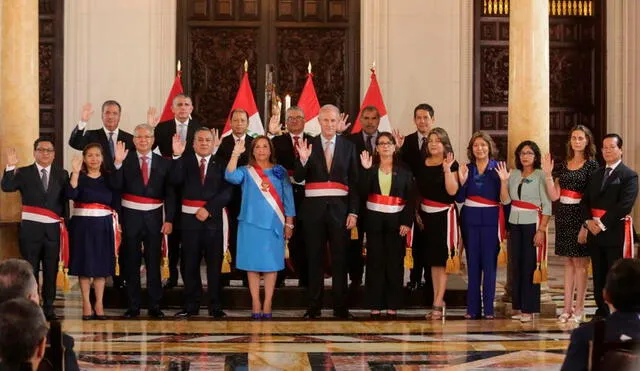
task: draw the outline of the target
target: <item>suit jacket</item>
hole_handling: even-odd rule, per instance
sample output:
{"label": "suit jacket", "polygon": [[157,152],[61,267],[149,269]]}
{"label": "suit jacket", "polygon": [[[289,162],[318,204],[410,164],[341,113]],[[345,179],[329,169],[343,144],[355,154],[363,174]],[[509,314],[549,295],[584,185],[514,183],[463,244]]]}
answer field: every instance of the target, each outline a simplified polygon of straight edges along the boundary
{"label": "suit jacket", "polygon": [[[69,145],[74,149],[82,151],[87,144],[94,143],[99,143],[103,149],[103,158],[105,170],[113,171],[113,158],[110,153],[107,135],[102,127],[98,129],[90,130],[78,130],[77,125],[73,130],[69,139]],[[127,149],[134,150],[133,135],[120,129],[119,128],[117,137],[113,140],[124,142]]]}
{"label": "suit jacket", "polygon": [[596,236],[589,234],[588,242],[601,246],[622,248],[624,236],[624,223],[620,219],[630,214],[638,193],[638,177],[637,173],[626,166],[621,162],[611,173],[607,179],[603,188],[601,189],[602,181],[604,176],[605,168],[603,167],[597,170],[593,173],[582,198],[581,205],[584,219],[592,219],[591,208],[607,210],[600,220],[607,229]]}
{"label": "suit jacket", "polygon": [[[155,127],[154,136],[155,140],[153,146],[154,150],[157,146],[160,152],[163,157],[171,158],[173,154],[172,143],[172,139],[176,132],[176,124],[175,119],[165,121],[161,122]],[[188,155],[194,153],[193,146],[193,141],[196,130],[202,126],[197,120],[189,119],[187,128],[186,145],[183,155]]]}
{"label": "suit jacket", "polygon": [[[410,170],[402,164],[394,164],[392,172],[392,182],[389,196],[399,197],[405,200],[406,204],[403,210],[395,215],[398,229],[400,225],[411,226],[415,208],[416,193],[414,183],[413,176]],[[368,169],[363,171],[363,175],[360,182],[361,192],[364,196],[366,209],[366,200],[369,194],[381,194],[378,175],[379,165],[377,164]],[[376,230],[381,230],[383,222],[381,218],[372,217],[372,214],[378,214],[365,209],[360,212],[365,216],[365,228],[367,231]]]}
{"label": "suit jacket", "polygon": [[417,132],[415,132],[405,137],[403,145],[400,150],[400,157],[403,162],[408,165],[412,172],[414,176],[416,176],[419,168],[423,165],[424,159],[419,149],[418,136]]}
{"label": "suit jacket", "polygon": [[[226,137],[222,138],[221,143],[216,153],[216,156],[219,157],[219,161],[221,161],[225,168],[230,160],[233,149],[235,146],[235,140],[233,135],[227,135]],[[254,138],[246,134],[245,139],[245,152],[241,154],[238,160],[237,167],[246,166],[248,163],[250,148]]]}
{"label": "suit jacket", "polygon": [[226,206],[230,199],[232,194],[232,186],[224,180],[224,167],[220,163],[216,161],[215,156],[211,156],[208,162],[204,185],[200,181],[200,167],[195,153],[175,159],[171,178],[173,184],[181,186],[182,192],[182,199],[207,201],[204,207],[209,213],[211,217],[204,222],[200,222],[193,214],[182,214],[181,219],[181,229],[186,230],[199,230],[204,228],[211,229],[222,228],[222,208]]}
{"label": "suit jacket", "polygon": [[[174,217],[176,205],[175,192],[170,182],[170,174],[173,162],[152,152],[150,175],[147,186],[144,185],[140,163],[136,151],[130,151],[120,167],[110,178],[111,187],[122,193],[157,199],[164,200],[164,207],[165,221],[172,222]],[[163,220],[163,213],[162,208],[150,211],[141,211],[122,207],[121,220],[123,225],[130,230],[135,231],[146,225],[150,231],[160,231]]]}
{"label": "suit jacket", "polygon": [[[271,139],[275,149],[276,157],[277,162],[289,171],[293,171],[295,167],[296,158],[295,153],[293,142],[290,134],[287,133],[274,137]],[[308,134],[304,133],[300,140],[306,139],[309,144],[312,141],[314,137]]]}
{"label": "suit jacket", "polygon": [[[587,323],[573,330],[564,362],[561,369],[562,371],[579,370],[587,370],[589,359],[589,342],[593,340],[594,336],[594,323]],[[637,312],[615,312],[605,319],[605,342],[615,342],[620,341],[623,334],[636,341],[640,340],[640,319]]]}
{"label": "suit jacket", "polygon": [[343,223],[349,213],[358,214],[360,201],[358,194],[358,164],[354,145],[347,139],[337,134],[331,169],[327,168],[320,134],[312,140],[312,153],[304,166],[297,158],[294,179],[298,182],[304,181],[308,183],[315,182],[336,182],[349,186],[348,196],[308,197],[303,201],[303,210],[300,216],[308,221],[320,218],[323,214],[327,210],[336,221]]}
{"label": "suit jacket", "polygon": [[[47,192],[45,191],[36,164],[34,164],[28,166],[17,168],[11,171],[5,171],[1,183],[1,187],[4,192],[9,192],[20,191],[22,203],[23,205],[34,206],[48,209],[54,212],[61,217],[68,218],[69,210],[68,200],[65,196],[65,192],[69,179],[68,172],[62,168],[52,164],[49,176]],[[45,224],[29,221],[22,221],[20,232],[21,238],[38,241],[46,237],[51,240],[57,240],[59,237],[59,226],[56,224]]]}

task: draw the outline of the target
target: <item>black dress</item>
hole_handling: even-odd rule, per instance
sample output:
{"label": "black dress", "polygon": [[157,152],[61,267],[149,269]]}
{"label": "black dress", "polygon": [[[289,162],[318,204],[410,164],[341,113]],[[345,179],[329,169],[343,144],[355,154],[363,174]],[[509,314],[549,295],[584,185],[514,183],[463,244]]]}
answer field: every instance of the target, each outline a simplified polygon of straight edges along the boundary
{"label": "black dress", "polygon": [[[425,262],[425,266],[445,267],[448,258],[447,235],[447,211],[435,213],[426,213],[420,209],[419,213],[425,228],[420,239],[424,244],[418,248],[424,249]],[[442,165],[434,166],[422,166],[418,170],[416,182],[421,198],[446,204],[451,204],[455,202],[455,197],[448,194],[445,187],[445,180]],[[458,172],[458,164],[455,160],[451,167],[452,172]]]}
{"label": "black dress", "polygon": [[[97,217],[91,216],[72,216],[69,226],[70,259],[69,266],[69,273],[74,276],[91,277],[105,277],[114,275],[115,263],[113,220],[111,215]],[[112,208],[114,197],[104,176],[97,178],[91,178],[81,173],[78,180],[78,186],[74,189],[69,185],[66,192],[68,197],[76,202],[83,203],[98,203]]]}
{"label": "black dress", "polygon": [[[577,238],[583,219],[580,204],[567,204],[559,203],[556,213],[555,222],[556,229],[555,254],[560,256],[575,257],[587,257],[589,254],[586,245],[581,245],[577,242]],[[582,167],[576,170],[569,170],[564,162],[558,174],[560,188],[582,193],[584,192],[592,173],[599,167],[595,160],[587,160]]]}

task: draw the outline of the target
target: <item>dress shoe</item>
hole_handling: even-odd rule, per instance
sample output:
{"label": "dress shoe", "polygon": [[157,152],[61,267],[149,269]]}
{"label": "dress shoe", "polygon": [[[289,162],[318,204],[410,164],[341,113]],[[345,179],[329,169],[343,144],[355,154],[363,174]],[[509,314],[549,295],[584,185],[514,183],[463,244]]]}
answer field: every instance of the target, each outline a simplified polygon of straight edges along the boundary
{"label": "dress shoe", "polygon": [[303,316],[304,319],[316,319],[320,317],[321,316],[321,312],[318,310],[314,310],[310,309],[306,311]]}
{"label": "dress shoe", "polygon": [[271,320],[273,317],[272,313],[263,313],[262,315],[262,319],[265,320]]}
{"label": "dress shoe", "polygon": [[226,313],[223,310],[219,309],[212,309],[214,310],[209,310],[209,316],[215,318],[222,318],[226,317]]}
{"label": "dress shoe", "polygon": [[140,314],[140,310],[138,309],[129,309],[124,313],[123,317],[126,318],[130,319],[137,318]]}
{"label": "dress shoe", "polygon": [[193,316],[197,316],[199,314],[198,311],[194,311],[182,310],[178,312],[174,315],[174,316],[178,318],[188,318]]}
{"label": "dress shoe", "polygon": [[107,320],[107,316],[103,314],[103,315],[94,314],[93,318],[96,320],[102,321]]}
{"label": "dress shoe", "polygon": [[82,315],[82,320],[85,321],[96,319],[94,316],[95,315]]}
{"label": "dress shoe", "polygon": [[354,319],[354,316],[347,310],[334,310],[333,313],[334,317],[344,320],[349,320]]}
{"label": "dress shoe", "polygon": [[165,317],[164,313],[158,308],[153,308],[148,310],[148,315],[154,318],[160,319]]}
{"label": "dress shoe", "polygon": [[417,289],[417,283],[415,282],[411,282],[407,283],[407,286],[406,286],[408,290],[413,292],[414,291]]}
{"label": "dress shoe", "polygon": [[251,319],[254,320],[260,320],[262,317],[262,313],[258,313],[260,312],[256,313],[252,313],[251,315]]}

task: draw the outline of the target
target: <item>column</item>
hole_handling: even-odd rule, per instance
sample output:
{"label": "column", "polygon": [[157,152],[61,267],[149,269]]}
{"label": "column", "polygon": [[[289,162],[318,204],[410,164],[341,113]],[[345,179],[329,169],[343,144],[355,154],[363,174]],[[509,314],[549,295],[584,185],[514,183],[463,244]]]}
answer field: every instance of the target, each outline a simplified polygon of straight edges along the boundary
{"label": "column", "polygon": [[[39,135],[39,89],[38,70],[39,66],[38,49],[38,0],[13,0],[0,2],[0,133],[0,147],[3,152],[0,157],[0,166],[4,169],[6,162],[5,148],[16,147],[19,159],[19,166],[27,165],[33,161],[32,143]],[[20,219],[20,198],[18,193],[2,193],[0,198],[0,259],[11,256],[18,256],[17,223]]]}

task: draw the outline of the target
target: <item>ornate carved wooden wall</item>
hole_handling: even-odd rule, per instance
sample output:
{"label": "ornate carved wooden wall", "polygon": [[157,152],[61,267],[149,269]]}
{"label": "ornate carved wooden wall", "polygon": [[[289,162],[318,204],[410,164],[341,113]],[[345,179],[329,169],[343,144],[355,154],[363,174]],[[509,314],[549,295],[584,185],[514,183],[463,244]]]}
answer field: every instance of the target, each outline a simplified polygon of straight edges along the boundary
{"label": "ornate carved wooden wall", "polygon": [[56,163],[63,164],[63,149],[65,145],[63,141],[63,75],[64,71],[63,60],[64,18],[64,0],[39,0],[39,119],[40,135],[52,139],[57,150]]}
{"label": "ornate carved wooden wall", "polygon": [[266,77],[265,64],[275,65],[274,81],[280,96],[291,94],[293,103],[297,101],[305,81],[308,62],[312,63],[316,90],[321,104],[334,103],[354,117],[359,107],[359,60],[360,0],[180,0],[178,4],[177,43],[177,58],[183,61],[183,82],[186,91],[192,95],[195,107],[194,114],[209,127],[222,127],[232,105],[243,71],[242,63],[246,58],[249,63],[249,77],[261,115],[263,111]]}
{"label": "ornate carved wooden wall", "polygon": [[[549,27],[550,39],[550,150],[557,159],[565,158],[565,145],[569,130],[578,123],[591,128],[598,141],[606,131],[605,50],[605,5],[603,0],[584,1],[554,0],[549,2],[551,15]],[[508,118],[507,111],[509,64],[509,0],[476,0],[474,14],[474,130],[484,130],[490,133],[500,148],[500,158],[505,158]]]}

